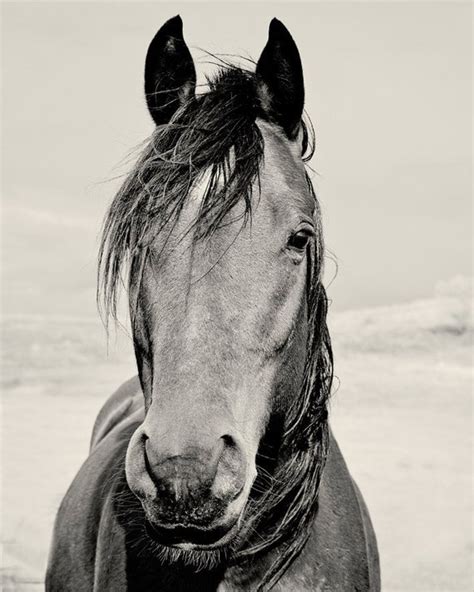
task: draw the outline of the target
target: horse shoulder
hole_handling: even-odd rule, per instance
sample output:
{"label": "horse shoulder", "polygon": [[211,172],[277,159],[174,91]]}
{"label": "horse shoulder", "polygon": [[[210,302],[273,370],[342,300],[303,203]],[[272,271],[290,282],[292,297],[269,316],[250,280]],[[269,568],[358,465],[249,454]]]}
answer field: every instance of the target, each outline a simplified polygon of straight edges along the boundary
{"label": "horse shoulder", "polygon": [[143,405],[143,399],[139,380],[137,375],[121,385],[106,401],[100,410],[95,421],[91,437],[90,446],[90,450],[93,450],[111,430],[125,418],[135,411],[135,409]]}
{"label": "horse shoulder", "polygon": [[94,568],[94,592],[126,592],[128,589],[127,566],[126,534],[122,526],[119,524],[116,512],[114,510],[114,499],[116,492],[112,490],[108,495],[102,510],[98,529]]}
{"label": "horse shoulder", "polygon": [[123,469],[128,441],[138,424],[133,416],[124,422],[96,446],[84,463],[69,488],[60,506],[56,519],[46,578],[46,592],[97,592],[108,591],[120,592],[122,588],[116,578],[122,578],[124,587],[127,583],[122,573],[124,562],[123,533],[121,528],[113,517],[112,504],[116,485]]}
{"label": "horse shoulder", "polygon": [[278,591],[293,589],[301,591],[326,592],[339,592],[380,592],[380,576],[379,559],[375,535],[366,505],[358,488],[351,476],[335,439],[331,434],[330,449],[320,488],[318,513],[309,539],[301,554],[282,578]]}

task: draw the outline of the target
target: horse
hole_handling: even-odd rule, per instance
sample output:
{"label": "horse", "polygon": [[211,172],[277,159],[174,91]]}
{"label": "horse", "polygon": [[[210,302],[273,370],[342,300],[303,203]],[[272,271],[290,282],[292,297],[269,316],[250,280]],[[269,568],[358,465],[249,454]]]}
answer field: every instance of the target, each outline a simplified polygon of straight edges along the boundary
{"label": "horse", "polygon": [[98,297],[105,317],[117,320],[120,286],[126,285],[138,375],[121,386],[104,405],[94,425],[89,455],[67,492],[57,513],[46,578],[47,592],[198,591],[202,592],[325,591],[380,591],[379,559],[375,535],[364,500],[349,472],[327,421],[333,371],[332,349],[326,321],[327,297],[322,281],[324,250],[320,208],[306,165],[314,149],[314,129],[304,113],[304,74],[297,46],[286,27],[277,18],[271,21],[267,42],[255,67],[247,68],[223,60],[203,91],[197,92],[195,65],[184,39],[182,20],[177,16],[164,23],[151,42],[145,60],[145,98],[155,126],[152,137],[114,199],[105,218],[98,265]]}

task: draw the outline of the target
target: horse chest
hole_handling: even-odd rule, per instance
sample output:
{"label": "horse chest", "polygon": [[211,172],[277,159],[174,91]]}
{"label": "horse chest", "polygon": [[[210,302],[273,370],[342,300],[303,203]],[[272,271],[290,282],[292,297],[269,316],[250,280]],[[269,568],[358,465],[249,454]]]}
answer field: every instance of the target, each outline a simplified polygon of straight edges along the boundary
{"label": "horse chest", "polygon": [[[313,577],[306,575],[303,570],[303,573],[292,576],[284,576],[278,583],[273,586],[272,592],[324,592],[332,590],[325,578],[319,581],[314,581]],[[217,592],[254,592],[256,588],[256,583],[237,584],[232,582],[224,581],[217,587]]]}

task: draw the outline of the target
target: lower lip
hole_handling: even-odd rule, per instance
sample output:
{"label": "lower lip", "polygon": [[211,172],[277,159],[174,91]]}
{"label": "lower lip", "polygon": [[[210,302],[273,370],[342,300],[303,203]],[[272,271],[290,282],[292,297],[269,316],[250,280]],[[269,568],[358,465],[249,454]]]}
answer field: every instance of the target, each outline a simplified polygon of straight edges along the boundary
{"label": "lower lip", "polygon": [[[160,544],[174,548],[187,551],[194,550],[215,550],[224,546],[235,536],[240,526],[241,516],[238,519],[233,525],[220,539],[209,544],[195,543],[184,541],[186,542],[166,542],[166,536],[161,540],[161,536],[157,540]],[[150,522],[148,526],[151,535],[156,541],[156,535],[159,534]]]}
{"label": "lower lip", "polygon": [[184,551],[199,550],[205,551],[206,550],[210,551],[212,550],[216,550],[225,546],[235,535],[238,528],[235,524],[222,538],[212,544],[206,545],[195,544],[186,542],[184,543],[180,543],[169,545]]}

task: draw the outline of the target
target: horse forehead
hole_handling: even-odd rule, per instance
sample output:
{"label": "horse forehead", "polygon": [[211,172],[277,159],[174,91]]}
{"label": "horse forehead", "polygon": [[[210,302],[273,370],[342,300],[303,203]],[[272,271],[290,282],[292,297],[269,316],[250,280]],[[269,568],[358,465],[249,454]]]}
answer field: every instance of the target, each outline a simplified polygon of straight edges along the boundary
{"label": "horse forehead", "polygon": [[[216,232],[206,245],[205,250],[211,252],[225,252],[231,243],[240,236],[252,235],[251,227],[258,227],[260,231],[275,233],[278,227],[288,226],[288,221],[297,217],[297,213],[301,211],[311,216],[314,209],[314,201],[309,191],[299,141],[291,142],[273,125],[261,120],[256,121],[264,140],[264,154],[259,177],[259,189],[254,188],[254,196],[260,190],[260,195],[254,201],[252,212],[252,224],[247,228],[241,228],[242,215],[246,212],[244,199],[239,200],[226,217],[227,223],[223,232]],[[177,250],[180,259],[186,259],[186,250],[195,254],[200,252],[199,246],[189,249],[196,230],[194,225],[200,214],[206,192],[212,173],[212,167],[208,167],[201,172],[190,191],[175,228],[172,234],[181,237],[186,234],[187,240],[179,241],[181,245]],[[255,249],[265,248],[265,241],[251,241],[249,255],[256,255]],[[231,169],[235,156],[232,150],[229,156],[229,164]],[[216,189],[221,189],[224,179],[216,179]],[[241,257],[245,256],[241,248]]]}
{"label": "horse forehead", "polygon": [[[308,210],[308,214],[312,213],[314,206],[314,201],[309,193],[305,173],[305,168],[302,159],[300,141],[291,142],[273,125],[257,118],[256,123],[262,134],[264,141],[264,156],[259,177],[261,193],[265,201],[270,202],[272,212],[276,214],[280,204],[283,216],[287,214],[288,208]],[[208,167],[198,178],[190,192],[188,203],[183,218],[190,219],[198,215],[211,176],[211,167]],[[235,210],[245,210],[244,203],[238,202],[232,213],[232,218],[237,213],[244,213]],[[229,156],[229,164],[232,169],[235,156],[232,149]],[[223,183],[222,178],[216,182],[218,187]]]}
{"label": "horse forehead", "polygon": [[267,194],[272,199],[276,200],[280,197],[285,198],[291,197],[291,204],[295,207],[310,208],[314,205],[308,190],[304,165],[301,154],[301,146],[299,141],[289,141],[280,130],[273,125],[257,119],[257,124],[263,136],[265,148],[265,156],[260,175],[262,194]]}

